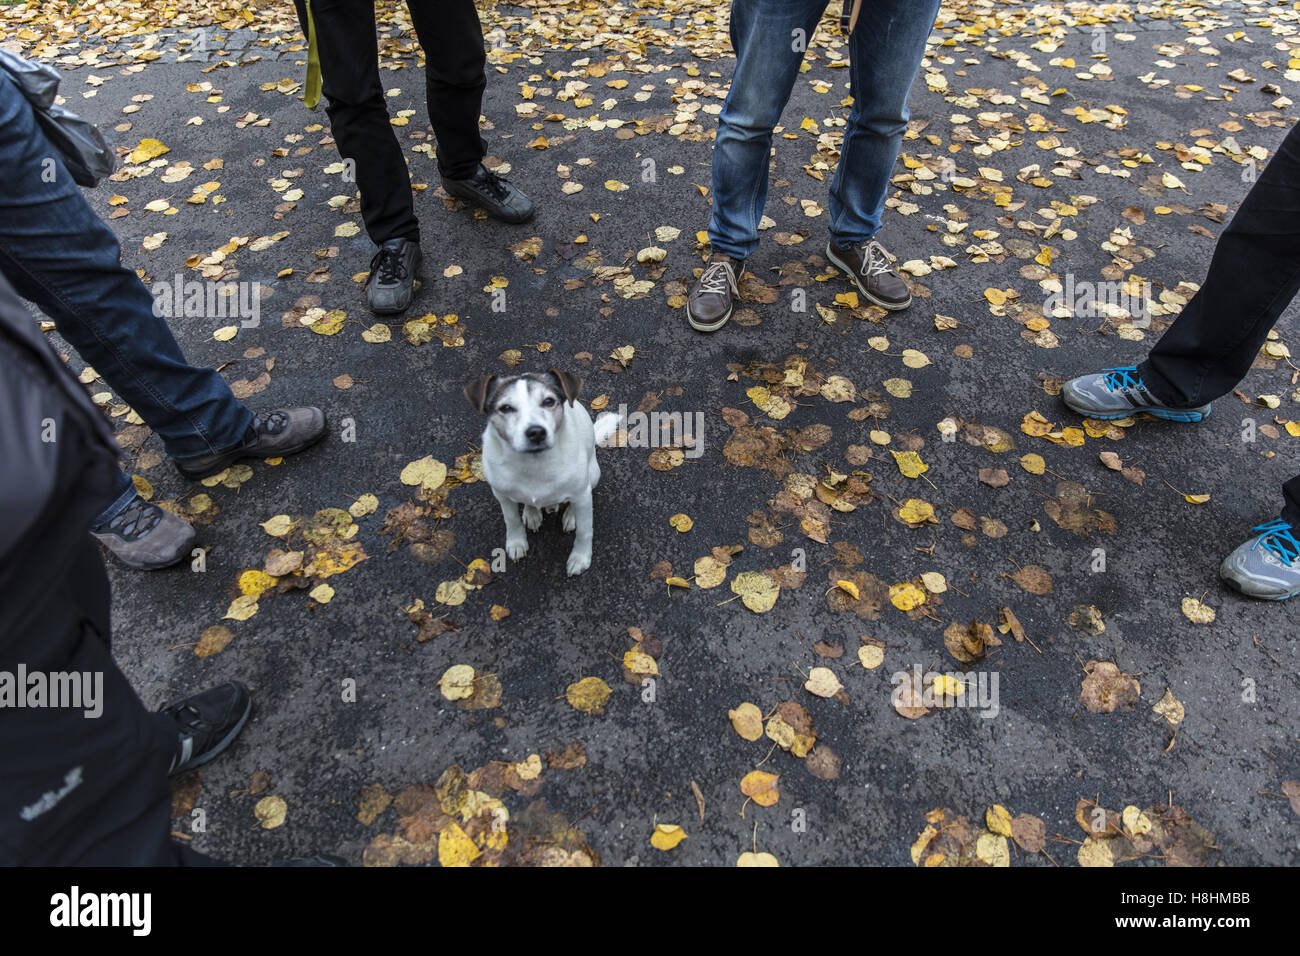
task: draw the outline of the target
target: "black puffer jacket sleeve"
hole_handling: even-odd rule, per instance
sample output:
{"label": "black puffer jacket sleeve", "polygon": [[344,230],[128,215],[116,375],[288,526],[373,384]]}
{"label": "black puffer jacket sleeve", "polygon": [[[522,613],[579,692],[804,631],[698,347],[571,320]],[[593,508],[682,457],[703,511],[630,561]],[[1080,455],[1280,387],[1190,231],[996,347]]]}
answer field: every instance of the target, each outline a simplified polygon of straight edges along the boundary
{"label": "black puffer jacket sleeve", "polygon": [[[0,663],[15,656],[14,642],[28,643],[36,633],[58,634],[88,619],[104,636],[108,634],[106,588],[88,580],[78,606],[69,607],[62,589],[51,585],[65,580],[85,550],[90,522],[106,506],[115,486],[118,448],[106,421],[44,339],[34,318],[6,281],[0,276]],[[41,655],[22,649],[28,663],[34,665]]]}

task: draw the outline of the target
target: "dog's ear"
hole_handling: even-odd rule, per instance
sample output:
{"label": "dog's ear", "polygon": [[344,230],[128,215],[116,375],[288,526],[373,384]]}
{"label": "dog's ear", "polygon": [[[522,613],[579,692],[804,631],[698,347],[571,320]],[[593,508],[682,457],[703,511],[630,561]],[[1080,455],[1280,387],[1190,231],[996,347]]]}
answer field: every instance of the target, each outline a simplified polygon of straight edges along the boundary
{"label": "dog's ear", "polygon": [[497,377],[494,373],[464,387],[464,393],[471,404],[481,413],[485,412],[490,388]]}
{"label": "dog's ear", "polygon": [[556,381],[567,402],[572,405],[579,394],[583,383],[579,376],[551,368],[550,373]]}

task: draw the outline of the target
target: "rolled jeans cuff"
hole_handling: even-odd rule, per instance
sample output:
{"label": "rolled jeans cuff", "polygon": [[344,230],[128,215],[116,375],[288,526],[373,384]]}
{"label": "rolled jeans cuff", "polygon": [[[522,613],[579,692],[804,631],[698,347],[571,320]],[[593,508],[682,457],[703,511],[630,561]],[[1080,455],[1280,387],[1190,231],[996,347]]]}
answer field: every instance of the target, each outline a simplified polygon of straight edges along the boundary
{"label": "rolled jeans cuff", "polygon": [[725,255],[736,261],[747,260],[759,243],[756,241],[747,245],[735,244],[721,237],[710,233],[709,238],[710,249],[711,253]]}
{"label": "rolled jeans cuff", "polygon": [[91,528],[96,528],[109,522],[125,509],[137,494],[133,480],[124,472],[119,471],[120,481],[115,491],[115,496],[112,501],[92,522]]}

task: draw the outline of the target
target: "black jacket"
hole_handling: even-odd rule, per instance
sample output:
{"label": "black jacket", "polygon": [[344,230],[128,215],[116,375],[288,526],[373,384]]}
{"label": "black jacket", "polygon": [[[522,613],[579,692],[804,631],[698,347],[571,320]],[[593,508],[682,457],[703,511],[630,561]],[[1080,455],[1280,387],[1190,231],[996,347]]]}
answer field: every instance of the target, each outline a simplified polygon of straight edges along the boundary
{"label": "black jacket", "polygon": [[[13,660],[17,642],[39,630],[48,634],[64,632],[86,619],[108,639],[108,590],[103,568],[72,590],[65,586],[70,573],[85,558],[90,522],[107,504],[115,488],[118,447],[106,421],[44,339],[34,319],[7,281],[0,275],[0,667]],[[29,668],[36,665],[23,649]]]}
{"label": "black jacket", "polygon": [[176,744],[176,727],[147,712],[110,656],[110,589],[99,546],[88,533],[91,520],[106,506],[117,481],[117,446],[105,419],[44,340],[34,319],[0,276],[0,672],[102,674],[101,713],[93,718],[70,706],[0,707],[0,865],[161,865],[174,859],[167,831],[171,804],[166,772]]}

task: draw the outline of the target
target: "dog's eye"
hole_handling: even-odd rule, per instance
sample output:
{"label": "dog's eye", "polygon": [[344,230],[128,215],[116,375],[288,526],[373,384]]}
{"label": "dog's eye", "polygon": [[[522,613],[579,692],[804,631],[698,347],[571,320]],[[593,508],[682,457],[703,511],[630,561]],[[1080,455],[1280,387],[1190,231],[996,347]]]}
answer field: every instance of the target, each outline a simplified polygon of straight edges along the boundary
{"label": "dog's eye", "polygon": [[552,397],[549,396],[542,401],[542,406],[547,408],[552,407],[556,404],[556,400]]}
{"label": "dog's eye", "polygon": [[511,413],[515,411],[514,407],[508,404],[505,404],[498,406],[497,411],[500,413],[506,414]]}

